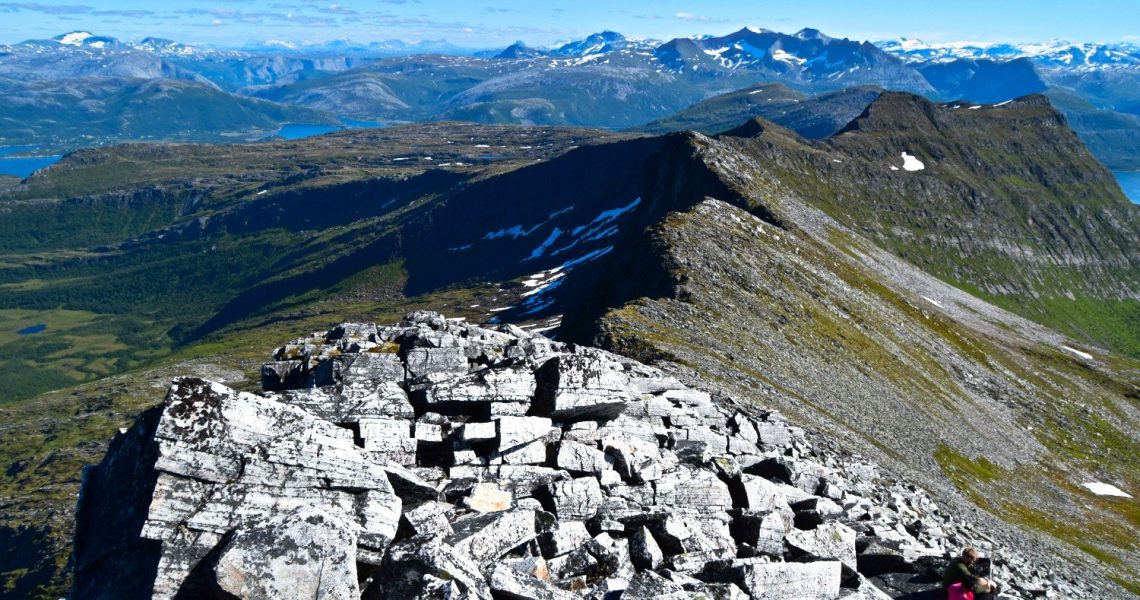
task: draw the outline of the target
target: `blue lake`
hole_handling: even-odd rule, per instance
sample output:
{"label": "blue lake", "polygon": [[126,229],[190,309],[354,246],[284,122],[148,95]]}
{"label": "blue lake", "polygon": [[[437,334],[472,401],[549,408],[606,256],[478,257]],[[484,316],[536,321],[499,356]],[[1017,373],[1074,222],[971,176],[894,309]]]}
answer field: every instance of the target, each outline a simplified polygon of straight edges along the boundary
{"label": "blue lake", "polygon": [[1128,171],[1126,172],[1114,172],[1120,186],[1127,197],[1135,204],[1140,204],[1140,171]]}
{"label": "blue lake", "polygon": [[47,326],[46,324],[40,323],[22,329],[17,332],[20,335],[28,335],[42,332],[42,331],[46,330]]}
{"label": "blue lake", "polygon": [[0,148],[0,175],[13,175],[23,178],[28,176],[34,171],[55,163],[62,157],[58,155],[50,156],[9,156],[13,154],[26,153],[36,150],[36,146],[7,146]]}
{"label": "blue lake", "polygon": [[277,135],[282,138],[289,140],[301,139],[340,130],[341,128],[333,125],[311,124],[290,123],[284,125],[277,131]]}
{"label": "blue lake", "polygon": [[277,132],[277,136],[289,140],[300,139],[341,130],[347,128],[374,128],[387,126],[380,122],[363,121],[351,119],[341,119],[344,126],[321,124],[290,123],[282,126]]}

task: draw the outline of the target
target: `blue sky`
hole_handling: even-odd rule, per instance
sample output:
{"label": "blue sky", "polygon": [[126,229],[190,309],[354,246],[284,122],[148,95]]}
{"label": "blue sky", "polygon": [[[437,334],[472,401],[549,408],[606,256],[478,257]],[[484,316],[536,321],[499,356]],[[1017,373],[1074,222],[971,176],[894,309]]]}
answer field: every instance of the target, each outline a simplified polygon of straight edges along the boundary
{"label": "blue sky", "polygon": [[550,45],[608,28],[632,36],[662,39],[708,33],[721,35],[748,25],[790,32],[812,26],[830,35],[865,40],[911,37],[932,41],[1044,41],[1052,39],[1140,43],[1140,11],[1133,0],[1037,0],[1033,2],[1006,0],[959,0],[932,2],[925,0],[780,0],[725,0],[679,1],[577,0],[570,2],[535,0],[163,0],[47,0],[16,2],[0,0],[0,43],[47,37],[78,28],[129,40],[152,35],[190,43],[240,45],[248,41],[272,39],[318,42],[341,38],[357,41],[446,39],[455,44],[479,48],[503,46],[520,39],[532,45]]}

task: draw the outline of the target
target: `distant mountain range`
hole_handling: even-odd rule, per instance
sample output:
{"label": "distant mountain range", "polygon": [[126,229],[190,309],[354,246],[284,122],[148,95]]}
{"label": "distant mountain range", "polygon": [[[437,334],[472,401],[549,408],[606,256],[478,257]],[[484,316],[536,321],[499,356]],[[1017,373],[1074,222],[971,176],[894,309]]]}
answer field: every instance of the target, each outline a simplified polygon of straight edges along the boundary
{"label": "distant mountain range", "polygon": [[963,59],[1007,60],[1021,58],[1028,58],[1038,65],[1051,68],[1070,69],[1140,68],[1140,47],[1132,44],[1109,44],[1075,43],[1060,41],[1031,44],[982,43],[972,42],[928,43],[913,39],[902,38],[875,43],[883,50],[910,62],[946,62]]}
{"label": "distant mountain range", "polygon": [[[27,82],[92,80],[103,90],[121,81],[123,97],[144,86],[129,80],[181,80],[216,89],[209,95],[192,86],[166,86],[166,93],[175,96],[194,91],[196,102],[215,101],[235,105],[254,97],[275,104],[279,119],[305,118],[333,123],[343,118],[401,122],[460,120],[479,122],[629,128],[664,119],[712,97],[764,83],[778,83],[807,96],[864,86],[919,94],[937,101],[967,101],[989,105],[1039,92],[1066,99],[1060,106],[1099,158],[1112,168],[1140,168],[1140,150],[1129,141],[1140,137],[1140,48],[1124,44],[930,44],[908,39],[871,43],[830,37],[812,28],[790,34],[746,27],[728,35],[656,40],[629,38],[609,30],[551,48],[534,48],[521,41],[501,50],[461,49],[444,41],[359,43],[341,40],[318,44],[258,41],[237,49],[192,46],[156,37],[130,43],[81,31],[0,47],[0,85],[28,94],[6,102],[50,107],[52,112],[17,120],[0,117],[0,144],[35,143],[42,134],[26,122],[84,122],[93,105],[89,94],[53,94],[49,103]],[[259,123],[256,136],[269,134],[285,120],[205,118],[213,111],[201,110],[202,120],[182,123],[175,139],[242,139],[253,121]],[[124,127],[115,135],[101,129],[87,134],[105,142],[134,138],[137,128]],[[95,105],[100,112],[114,111],[104,103]],[[46,93],[60,86],[38,85]]]}

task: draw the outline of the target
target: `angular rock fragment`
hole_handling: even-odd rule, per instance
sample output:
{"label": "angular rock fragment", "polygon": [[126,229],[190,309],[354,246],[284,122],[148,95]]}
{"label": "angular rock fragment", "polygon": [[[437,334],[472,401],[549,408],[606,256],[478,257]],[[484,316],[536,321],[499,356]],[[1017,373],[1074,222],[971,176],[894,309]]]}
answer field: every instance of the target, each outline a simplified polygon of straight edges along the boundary
{"label": "angular rock fragment", "polygon": [[598,474],[611,468],[614,460],[595,446],[569,441],[564,441],[559,445],[556,460],[556,464],[558,468],[577,473],[585,473]]}
{"label": "angular rock fragment", "polygon": [[634,483],[642,483],[659,479],[663,472],[662,457],[657,445],[640,439],[616,436],[612,436],[604,439],[602,443],[605,453],[613,457],[615,468],[624,480]]}
{"label": "angular rock fragment", "polygon": [[505,489],[511,490],[516,497],[529,496],[538,488],[569,478],[569,474],[564,471],[543,466],[525,465],[511,465],[507,464],[492,468],[498,477],[498,484]]}
{"label": "angular rock fragment", "polygon": [[838,560],[852,570],[856,569],[856,554],[855,539],[856,535],[853,530],[838,522],[829,522],[820,525],[815,529],[808,531],[795,529],[787,533],[786,540],[789,546],[816,559],[831,560]]}
{"label": "angular rock fragment", "polygon": [[362,352],[360,353],[343,354],[321,362],[312,369],[307,383],[309,387],[331,386],[340,384],[347,386],[382,381],[402,381],[405,373],[404,365],[395,353]]}
{"label": "angular rock fragment", "polygon": [[652,571],[641,571],[634,576],[621,597],[633,600],[653,600],[665,598],[674,599],[688,598],[689,596],[681,586]]}
{"label": "angular rock fragment", "polygon": [[834,600],[839,597],[841,578],[841,562],[831,561],[804,563],[765,563],[753,562],[749,559],[742,559],[733,569],[736,584],[753,597],[777,600]]}
{"label": "angular rock fragment", "polygon": [[811,495],[799,489],[786,484],[771,482],[761,477],[745,474],[740,477],[741,497],[746,504],[745,508],[750,508],[758,510],[771,510],[778,507],[809,499]]}
{"label": "angular rock fragment", "polygon": [[417,441],[412,432],[412,423],[406,420],[386,419],[363,419],[358,422],[359,435],[363,442],[363,448],[377,456],[377,460],[389,460],[398,464],[407,466],[415,464]]}
{"label": "angular rock fragment", "polygon": [[551,420],[543,417],[528,417],[508,416],[497,419],[498,451],[493,458],[493,463],[515,465],[544,463],[547,458],[547,443],[556,438],[559,432],[552,428]]}
{"label": "angular rock fragment", "polygon": [[543,580],[528,574],[519,572],[506,564],[500,564],[495,567],[490,579],[490,587],[496,595],[511,600],[577,600],[579,596],[560,589]]}
{"label": "angular rock fragment", "polygon": [[734,506],[729,486],[718,478],[713,471],[683,467],[660,478],[655,484],[657,503],[676,508],[714,511],[723,513]]}
{"label": "angular rock fragment", "polygon": [[664,560],[664,555],[656,541],[646,527],[642,526],[635,530],[629,539],[629,547],[631,559],[635,567],[639,569],[655,570],[661,566]]}
{"label": "angular rock fragment", "polygon": [[280,401],[300,408],[319,418],[340,425],[356,423],[368,419],[390,419],[409,420],[414,418],[415,413],[405,391],[394,381],[385,381],[381,385],[338,386],[281,392],[277,397]]}
{"label": "angular rock fragment", "polygon": [[[416,535],[391,546],[381,572],[386,576],[377,581],[374,596],[389,599],[402,600],[406,599],[464,597],[481,600],[491,600],[492,594],[476,563],[439,537],[428,535]],[[462,595],[422,596],[423,592],[436,587],[443,594],[454,592]]]}
{"label": "angular rock fragment", "polygon": [[[487,416],[510,415],[524,415],[535,392],[535,376],[531,371],[521,368],[508,369],[484,369],[433,385],[424,391],[424,403],[428,410],[435,410],[449,414],[479,414],[470,411],[487,411]],[[490,404],[495,404],[498,415],[492,415]],[[475,405],[483,405],[481,409]]]}
{"label": "angular rock fragment", "polygon": [[402,502],[392,489],[383,489],[367,490],[355,496],[357,521],[360,529],[358,536],[360,544],[374,550],[383,550],[396,536],[402,509]]}
{"label": "angular rock fragment", "polygon": [[468,443],[490,441],[496,439],[498,435],[498,426],[496,422],[468,422],[463,425],[461,431],[461,439]]}
{"label": "angular rock fragment", "polygon": [[561,519],[539,536],[538,540],[544,557],[549,559],[567,554],[581,547],[592,539],[584,523],[580,521]]}
{"label": "angular rock fragment", "polygon": [[458,376],[466,374],[468,370],[468,360],[462,348],[414,348],[407,351],[405,358],[408,377],[417,378],[431,374],[440,374],[448,376]]}
{"label": "angular rock fragment", "polygon": [[466,516],[453,522],[454,533],[446,539],[457,551],[468,556],[478,565],[485,566],[510,550],[535,538],[537,534],[535,519],[537,514],[532,510],[513,510],[472,516]]}
{"label": "angular rock fragment", "polygon": [[404,502],[405,508],[417,505],[421,502],[435,500],[439,498],[439,493],[434,484],[421,478],[419,474],[399,464],[389,461],[382,466],[395,493]]}
{"label": "angular rock fragment", "polygon": [[857,571],[867,577],[872,577],[890,573],[915,573],[915,567],[912,563],[908,562],[901,551],[885,543],[877,541],[872,541],[859,552],[857,558]]}
{"label": "angular rock fragment", "polygon": [[748,545],[753,548],[755,552],[774,557],[782,557],[784,546],[784,539],[788,532],[785,518],[777,511],[762,511],[745,509],[738,512],[734,518],[731,526],[734,539],[739,543]]}
{"label": "angular rock fragment", "polygon": [[[271,600],[284,600],[303,597],[326,600],[355,600],[360,597],[356,565],[356,535],[353,526],[348,521],[306,506],[293,512],[279,515],[236,530],[221,549],[214,567],[215,580],[219,589],[235,597]],[[267,540],[273,540],[274,552],[266,552]]]}
{"label": "angular rock fragment", "polygon": [[534,404],[537,413],[559,421],[569,421],[611,419],[622,413],[626,403],[634,399],[629,389],[629,378],[623,372],[611,369],[601,361],[587,356],[563,355],[550,359],[536,372],[537,388]]}
{"label": "angular rock fragment", "polygon": [[264,390],[269,391],[296,389],[303,386],[308,375],[307,364],[302,360],[280,360],[279,361],[263,364],[261,371],[261,385]]}
{"label": "angular rock fragment", "polygon": [[602,504],[603,496],[600,485],[597,479],[593,477],[583,477],[554,483],[550,487],[550,493],[557,516],[561,519],[586,520],[593,518]]}
{"label": "angular rock fragment", "polygon": [[591,550],[587,544],[563,555],[548,559],[548,566],[552,579],[563,580],[594,573],[600,569],[602,564]]}
{"label": "angular rock fragment", "polygon": [[502,489],[498,485],[487,483],[482,483],[475,486],[468,497],[464,501],[464,505],[471,510],[484,513],[505,511],[511,508],[513,497],[511,493]]}

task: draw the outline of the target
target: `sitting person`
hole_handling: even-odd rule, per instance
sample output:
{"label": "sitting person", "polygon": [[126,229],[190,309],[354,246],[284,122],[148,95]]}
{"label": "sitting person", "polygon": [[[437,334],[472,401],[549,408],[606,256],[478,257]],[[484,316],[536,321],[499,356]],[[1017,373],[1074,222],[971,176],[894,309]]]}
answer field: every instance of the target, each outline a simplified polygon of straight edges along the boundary
{"label": "sitting person", "polygon": [[999,592],[999,585],[995,582],[974,574],[971,569],[978,559],[978,552],[973,548],[965,548],[960,557],[953,560],[947,565],[943,577],[943,587],[947,589],[948,598],[955,600],[993,600]]}

